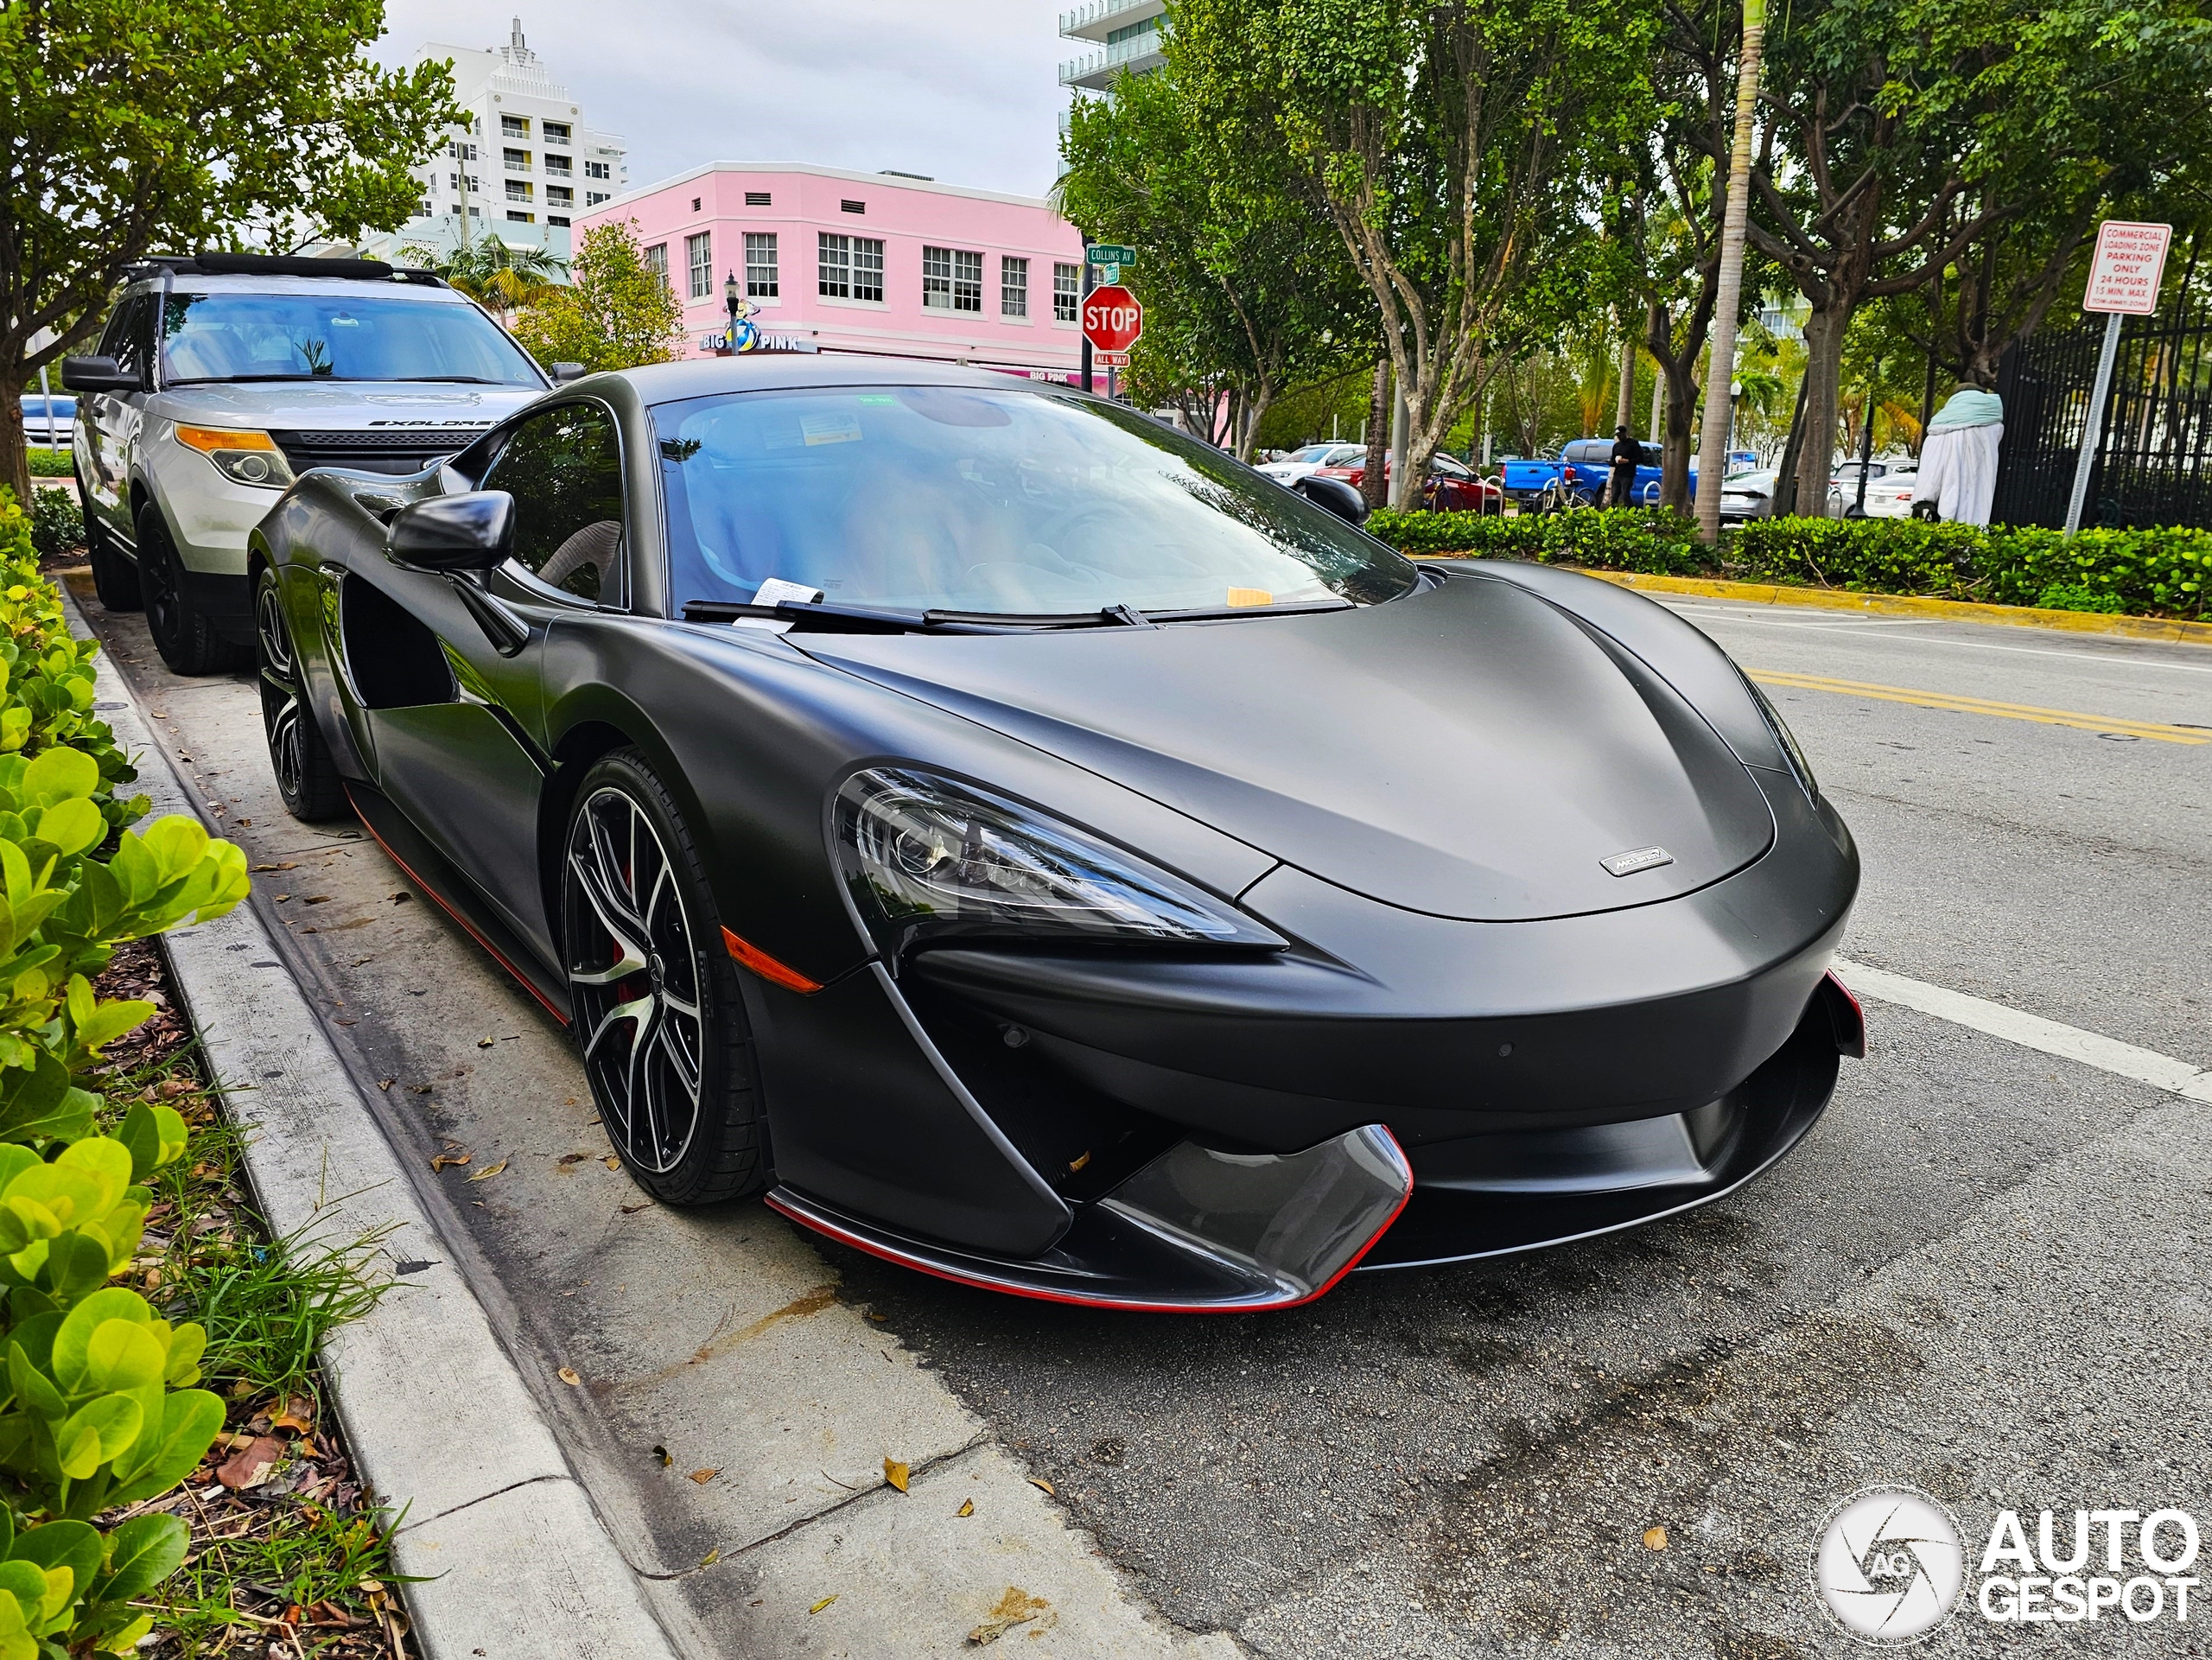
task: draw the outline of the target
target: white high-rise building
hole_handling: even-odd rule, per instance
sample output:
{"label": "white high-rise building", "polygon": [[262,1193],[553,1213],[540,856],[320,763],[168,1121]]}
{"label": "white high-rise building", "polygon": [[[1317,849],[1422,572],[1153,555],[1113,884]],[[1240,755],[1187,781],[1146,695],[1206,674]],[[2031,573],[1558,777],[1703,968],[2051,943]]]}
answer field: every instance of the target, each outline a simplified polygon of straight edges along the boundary
{"label": "white high-rise building", "polygon": [[626,142],[620,136],[589,128],[578,103],[526,44],[518,16],[506,46],[480,50],[428,42],[415,54],[415,61],[450,60],[457,103],[470,114],[470,125],[449,132],[440,153],[416,173],[423,192],[417,215],[396,232],[372,236],[363,247],[372,257],[387,258],[408,245],[451,249],[458,245],[464,221],[472,239],[489,232],[512,245],[540,247],[564,261],[571,255],[571,219],[628,189]]}
{"label": "white high-rise building", "polygon": [[1060,65],[1058,79],[1062,86],[1079,91],[1104,92],[1121,73],[1148,73],[1163,61],[1160,48],[1167,27],[1166,0],[1088,0],[1059,16],[1059,32],[1064,38],[1090,43],[1092,49]]}

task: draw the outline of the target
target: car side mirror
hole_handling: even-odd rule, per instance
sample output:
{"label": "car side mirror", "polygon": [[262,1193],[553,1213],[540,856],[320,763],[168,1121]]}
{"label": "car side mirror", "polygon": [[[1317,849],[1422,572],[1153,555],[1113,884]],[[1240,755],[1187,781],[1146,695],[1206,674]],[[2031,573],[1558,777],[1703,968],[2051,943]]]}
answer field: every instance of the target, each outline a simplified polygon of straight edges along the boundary
{"label": "car side mirror", "polygon": [[1363,524],[1369,513],[1368,504],[1359,492],[1345,481],[1313,474],[1296,480],[1291,487],[1318,506],[1357,526]]}
{"label": "car side mirror", "polygon": [[550,378],[557,385],[563,385],[583,378],[588,371],[584,364],[572,361],[556,361],[550,366]]}
{"label": "car side mirror", "polygon": [[69,356],[63,359],[60,377],[66,390],[85,393],[133,391],[144,390],[143,378],[138,372],[121,370],[114,358],[101,356]]}
{"label": "car side mirror", "polygon": [[388,545],[393,558],[421,569],[448,572],[486,571],[510,558],[514,542],[514,503],[511,493],[497,490],[471,492],[426,499],[403,508],[391,520]]}

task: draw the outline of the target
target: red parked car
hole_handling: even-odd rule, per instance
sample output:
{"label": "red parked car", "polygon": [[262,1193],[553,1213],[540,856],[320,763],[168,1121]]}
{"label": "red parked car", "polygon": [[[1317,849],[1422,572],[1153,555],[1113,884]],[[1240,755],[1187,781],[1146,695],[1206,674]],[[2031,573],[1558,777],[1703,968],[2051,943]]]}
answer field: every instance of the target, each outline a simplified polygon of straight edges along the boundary
{"label": "red parked car", "polygon": [[[1480,477],[1450,455],[1440,453],[1432,457],[1429,473],[1417,507],[1428,511],[1467,511],[1495,513],[1502,511],[1503,491],[1497,482]],[[1317,475],[1341,480],[1358,490],[1364,481],[1364,461],[1349,465],[1319,468]],[[1387,481],[1389,461],[1385,457]]]}

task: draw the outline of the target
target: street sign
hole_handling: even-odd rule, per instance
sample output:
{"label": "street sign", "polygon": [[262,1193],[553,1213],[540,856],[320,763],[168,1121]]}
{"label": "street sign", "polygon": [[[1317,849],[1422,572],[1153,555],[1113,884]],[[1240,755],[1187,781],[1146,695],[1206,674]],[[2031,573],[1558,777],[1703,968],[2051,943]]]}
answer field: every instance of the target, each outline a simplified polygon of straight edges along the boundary
{"label": "street sign", "polygon": [[1093,290],[1084,299],[1081,317],[1082,332],[1096,353],[1125,356],[1143,331],[1143,308],[1127,289],[1117,285],[1105,285]]}
{"label": "street sign", "polygon": [[2099,228],[2092,268],[2083,302],[2084,312],[2149,315],[2157,311],[2164,265],[2170,245],[2172,227],[2169,224],[2106,220]]}
{"label": "street sign", "polygon": [[1130,360],[1129,353],[1125,352],[1111,353],[1093,353],[1093,363],[1095,367],[1120,369],[1128,367]]}
{"label": "street sign", "polygon": [[1096,245],[1086,247],[1086,260],[1095,265],[1133,266],[1136,262],[1136,250],[1125,245]]}

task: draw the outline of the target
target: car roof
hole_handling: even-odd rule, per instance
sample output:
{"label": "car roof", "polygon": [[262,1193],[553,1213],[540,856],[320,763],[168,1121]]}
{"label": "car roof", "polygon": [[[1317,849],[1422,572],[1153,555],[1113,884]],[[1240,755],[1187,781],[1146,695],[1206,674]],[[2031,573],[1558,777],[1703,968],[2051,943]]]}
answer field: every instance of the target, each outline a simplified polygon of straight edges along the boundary
{"label": "car roof", "polygon": [[[340,277],[325,277],[270,274],[217,274],[180,272],[170,277],[170,291],[186,294],[343,295],[380,299],[393,298],[430,303],[474,303],[457,289],[419,281]],[[133,283],[130,293],[158,291],[163,284],[156,273]]]}
{"label": "car roof", "polygon": [[1001,389],[1042,384],[1005,372],[904,358],[837,353],[771,353],[681,360],[612,372],[632,385],[645,403],[654,404],[718,394],[759,390],[791,390],[880,385],[957,386]]}

